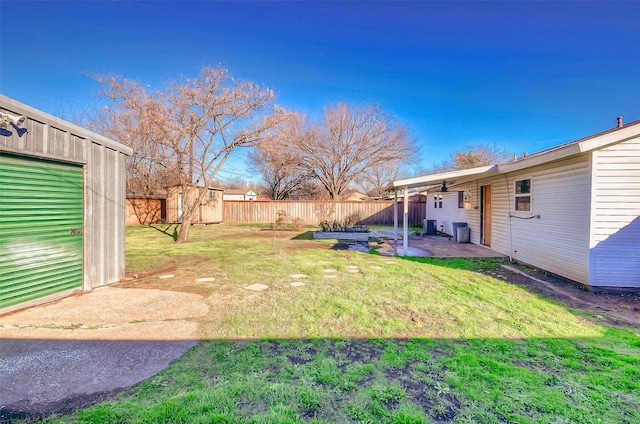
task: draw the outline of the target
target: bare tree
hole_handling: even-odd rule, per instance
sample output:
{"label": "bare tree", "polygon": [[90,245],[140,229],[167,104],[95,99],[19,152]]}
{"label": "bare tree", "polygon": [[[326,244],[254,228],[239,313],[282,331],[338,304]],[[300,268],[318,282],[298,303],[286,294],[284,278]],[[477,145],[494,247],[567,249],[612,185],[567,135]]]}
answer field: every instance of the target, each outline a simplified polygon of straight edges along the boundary
{"label": "bare tree", "polygon": [[[270,136],[281,120],[282,111],[272,108],[273,92],[259,87],[250,82],[244,82],[233,79],[225,68],[204,67],[197,78],[171,82],[164,90],[147,91],[142,85],[119,76],[101,76],[96,79],[104,85],[102,94],[115,105],[109,110],[114,130],[120,132],[118,140],[130,145],[142,145],[144,153],[138,155],[140,161],[151,170],[164,169],[179,182],[185,202],[177,242],[187,242],[192,218],[208,194],[208,190],[199,190],[197,183],[209,187],[216,175],[235,148],[253,146]],[[192,191],[196,191],[197,195],[189,196]]]}
{"label": "bare tree", "polygon": [[389,162],[373,167],[363,174],[359,181],[360,187],[370,196],[378,199],[384,197],[387,192],[387,188],[390,182],[399,179],[402,174],[403,163],[399,161],[389,161]]}
{"label": "bare tree", "polygon": [[250,152],[249,157],[250,163],[261,173],[263,180],[261,194],[273,200],[286,200],[293,194],[302,189],[306,183],[312,176],[307,168],[303,164],[303,159],[298,150],[283,149],[282,140],[295,140],[303,134],[301,127],[304,118],[293,115],[290,115],[286,125],[281,126],[281,131],[276,138],[263,142]]}
{"label": "bare tree", "polygon": [[232,178],[225,183],[220,185],[227,189],[243,189],[252,190],[256,184],[244,178],[239,176]]}
{"label": "bare tree", "polygon": [[467,146],[465,150],[461,150],[451,154],[450,158],[439,165],[434,166],[432,170],[425,172],[426,174],[437,173],[459,170],[474,168],[476,167],[492,165],[508,159],[512,155],[505,150],[487,145],[477,145],[473,146]]}
{"label": "bare tree", "polygon": [[326,191],[329,198],[333,200],[339,200],[347,189],[354,184],[370,170],[389,163],[401,163],[409,160],[416,151],[414,144],[406,128],[395,123],[391,116],[383,112],[382,108],[376,105],[371,105],[364,107],[352,107],[339,102],[335,107],[325,109],[323,120],[315,124],[306,125],[302,123],[297,126],[297,133],[281,138],[280,145],[282,150],[295,153],[299,158],[301,165],[319,181]]}
{"label": "bare tree", "polygon": [[127,187],[127,193],[147,195],[162,193],[168,186],[175,186],[180,184],[179,169],[168,146],[157,142],[153,137],[149,136],[150,128],[144,129],[146,122],[139,122],[131,112],[124,109],[107,106],[91,114],[89,128],[104,135],[121,142],[133,148],[133,155],[126,157]]}

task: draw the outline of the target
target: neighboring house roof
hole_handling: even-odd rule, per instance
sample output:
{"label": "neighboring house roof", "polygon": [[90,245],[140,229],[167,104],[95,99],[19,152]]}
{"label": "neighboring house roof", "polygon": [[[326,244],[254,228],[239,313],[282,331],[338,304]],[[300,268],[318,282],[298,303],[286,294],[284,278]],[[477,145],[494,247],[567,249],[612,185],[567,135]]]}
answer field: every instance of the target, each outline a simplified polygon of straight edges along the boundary
{"label": "neighboring house roof", "polygon": [[361,192],[361,191],[351,189],[347,189],[343,194],[343,198],[346,200],[360,200],[367,199],[369,196],[366,194]]}
{"label": "neighboring house roof", "polygon": [[126,198],[137,198],[158,199],[166,199],[166,192],[161,194],[159,193],[153,194],[133,193],[128,193],[126,194]]}
{"label": "neighboring house roof", "polygon": [[[226,189],[222,188],[213,186],[209,186],[208,189],[213,190],[219,191],[223,191]],[[175,188],[182,187],[182,185],[177,185],[173,186],[168,188]],[[200,187],[204,188],[204,186],[200,185],[197,186]],[[194,184],[193,184],[194,186],[196,185]]]}
{"label": "neighboring house roof", "polygon": [[251,190],[241,189],[225,189],[225,194],[229,194],[244,195],[256,196],[257,194]]}
{"label": "neighboring house roof", "polygon": [[531,154],[512,161],[492,165],[456,171],[427,175],[406,179],[394,181],[390,187],[395,188],[411,188],[435,185],[441,185],[444,181],[448,184],[455,184],[499,174],[502,174],[563,159],[568,157],[598,149],[636,137],[640,134],[640,120],[638,120],[617,128],[612,129]]}

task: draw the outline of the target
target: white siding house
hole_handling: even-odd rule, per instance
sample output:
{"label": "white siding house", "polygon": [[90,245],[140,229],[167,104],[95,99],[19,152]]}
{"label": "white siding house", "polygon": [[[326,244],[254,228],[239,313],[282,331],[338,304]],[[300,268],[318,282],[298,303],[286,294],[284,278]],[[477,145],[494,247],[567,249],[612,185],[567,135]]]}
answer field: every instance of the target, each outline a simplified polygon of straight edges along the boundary
{"label": "white siding house", "polygon": [[257,200],[257,193],[251,190],[239,189],[225,189],[223,195],[223,200],[245,201],[250,201]]}
{"label": "white siding house", "polygon": [[[484,245],[517,261],[531,265],[589,286],[640,287],[640,120],[629,124],[505,163],[469,170],[430,175],[393,182],[396,188],[430,187],[427,203],[427,219],[436,219],[439,230],[452,235],[451,222],[466,222],[471,230],[471,243]],[[458,192],[464,192],[468,201],[459,203]],[[442,209],[439,202],[434,202],[434,196],[443,196]],[[438,192],[444,181],[448,189],[445,193]]]}

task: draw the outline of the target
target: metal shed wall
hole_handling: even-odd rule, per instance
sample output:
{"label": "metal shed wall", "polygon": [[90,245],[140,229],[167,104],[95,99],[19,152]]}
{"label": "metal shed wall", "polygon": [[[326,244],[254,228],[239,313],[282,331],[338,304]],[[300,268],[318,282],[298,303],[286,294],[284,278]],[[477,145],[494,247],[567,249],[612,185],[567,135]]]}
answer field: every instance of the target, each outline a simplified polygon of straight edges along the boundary
{"label": "metal shed wall", "polygon": [[132,150],[128,147],[73,124],[4,96],[0,94],[0,110],[13,114],[26,116],[27,120],[21,129],[10,127],[0,132],[0,151],[22,156],[46,159],[66,163],[74,163],[83,165],[84,179],[84,225],[83,229],[84,241],[83,254],[84,258],[83,289],[87,290],[117,281],[124,276],[125,194],[125,157],[132,154]]}

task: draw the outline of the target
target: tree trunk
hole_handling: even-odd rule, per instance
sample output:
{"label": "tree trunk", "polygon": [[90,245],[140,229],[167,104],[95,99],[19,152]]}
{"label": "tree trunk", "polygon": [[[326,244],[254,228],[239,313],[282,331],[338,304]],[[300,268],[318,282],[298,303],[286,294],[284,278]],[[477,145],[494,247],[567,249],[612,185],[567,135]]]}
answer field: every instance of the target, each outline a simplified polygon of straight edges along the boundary
{"label": "tree trunk", "polygon": [[192,219],[192,214],[185,214],[183,217],[178,235],[175,243],[183,243],[188,242]]}

